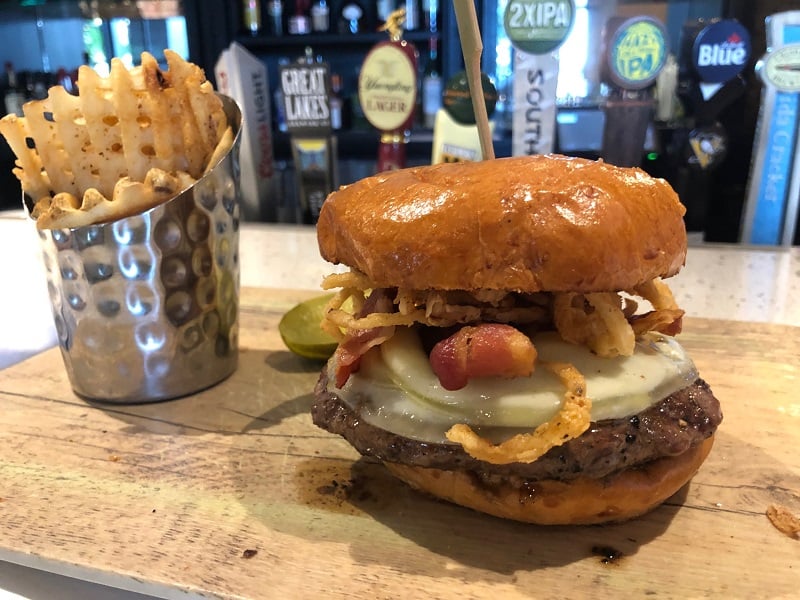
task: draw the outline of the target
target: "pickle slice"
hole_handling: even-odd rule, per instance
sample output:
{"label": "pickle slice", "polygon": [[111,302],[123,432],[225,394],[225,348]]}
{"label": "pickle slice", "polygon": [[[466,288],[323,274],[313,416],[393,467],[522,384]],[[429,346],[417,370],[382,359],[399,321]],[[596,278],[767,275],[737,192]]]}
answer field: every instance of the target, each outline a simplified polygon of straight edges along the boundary
{"label": "pickle slice", "polygon": [[326,294],[312,298],[297,305],[284,314],[278,326],[279,332],[284,343],[290,351],[305,358],[317,360],[327,360],[333,353],[338,344],[335,338],[321,329],[320,324],[324,315],[324,309],[333,294]]}

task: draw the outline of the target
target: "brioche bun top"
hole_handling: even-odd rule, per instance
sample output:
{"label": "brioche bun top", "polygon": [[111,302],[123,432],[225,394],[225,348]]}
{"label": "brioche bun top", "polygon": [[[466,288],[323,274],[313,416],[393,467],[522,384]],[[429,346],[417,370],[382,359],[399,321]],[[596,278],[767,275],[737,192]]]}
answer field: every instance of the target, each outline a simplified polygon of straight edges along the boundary
{"label": "brioche bun top", "polygon": [[588,292],[628,290],[652,278],[676,275],[684,263],[686,251],[685,209],[668,183],[635,168],[621,168],[598,161],[550,155],[424,166],[377,174],[331,193],[323,205],[316,230],[321,256],[328,261],[348,265],[366,274],[376,286],[418,289],[490,289],[529,292]]}

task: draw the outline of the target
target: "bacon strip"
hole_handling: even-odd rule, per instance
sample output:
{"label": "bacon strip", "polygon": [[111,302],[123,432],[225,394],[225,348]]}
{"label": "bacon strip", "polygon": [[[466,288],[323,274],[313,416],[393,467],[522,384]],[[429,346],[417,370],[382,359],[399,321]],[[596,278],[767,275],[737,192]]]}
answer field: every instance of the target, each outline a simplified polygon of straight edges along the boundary
{"label": "bacon strip", "polygon": [[529,376],[533,371],[537,353],[530,339],[524,334],[512,326],[494,323],[486,323],[475,326],[467,326],[435,345],[429,357],[431,367],[444,388],[451,391],[463,388],[471,378],[491,376],[514,377]]}
{"label": "bacon strip", "polygon": [[[382,343],[391,337],[394,333],[394,325],[354,331],[346,336],[334,352],[333,360],[335,375],[335,386],[341,388],[345,385],[351,374],[358,371],[361,358],[369,349]],[[370,294],[357,316],[360,318],[376,312],[381,313],[391,312],[393,308],[393,302],[388,290],[384,289],[376,289]]]}

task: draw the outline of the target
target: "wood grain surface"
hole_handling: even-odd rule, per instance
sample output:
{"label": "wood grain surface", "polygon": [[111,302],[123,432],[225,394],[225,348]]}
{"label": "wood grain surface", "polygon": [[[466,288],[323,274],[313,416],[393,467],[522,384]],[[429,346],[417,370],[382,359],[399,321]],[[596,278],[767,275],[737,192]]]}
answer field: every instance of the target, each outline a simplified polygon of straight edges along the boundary
{"label": "wood grain surface", "polygon": [[243,290],[240,367],[228,380],[198,395],[163,403],[133,406],[91,405],[72,394],[56,348],[0,373],[0,558],[102,581],[113,575],[118,585],[178,598],[194,592],[209,597],[459,598],[668,597],[796,597],[800,592],[800,542],[778,531],[764,515],[769,504],[780,503],[800,515],[800,396],[795,388],[800,374],[800,329],[771,325],[688,319],[681,340],[722,402],[725,417],[712,453],[694,480],[663,506],[640,519],[622,524],[585,527],[538,527],[499,520],[421,496],[390,477],[382,466],[358,456],[344,441],[313,426],[308,413],[319,365],[286,352],[275,329],[281,315],[308,292]]}

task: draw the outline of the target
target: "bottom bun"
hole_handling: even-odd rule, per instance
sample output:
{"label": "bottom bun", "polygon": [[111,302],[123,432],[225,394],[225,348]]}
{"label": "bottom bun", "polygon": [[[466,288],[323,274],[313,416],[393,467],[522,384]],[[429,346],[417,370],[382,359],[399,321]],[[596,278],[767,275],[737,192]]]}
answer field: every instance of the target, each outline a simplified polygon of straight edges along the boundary
{"label": "bottom bun", "polygon": [[482,483],[467,472],[418,467],[386,462],[384,464],[391,473],[414,488],[442,499],[498,517],[539,524],[558,525],[593,524],[626,520],[643,514],[661,504],[692,478],[711,450],[714,435],[679,456],[659,458],[643,466],[618,472],[599,479],[580,478],[567,482],[552,480],[535,481],[518,487],[507,484],[492,486]]}

